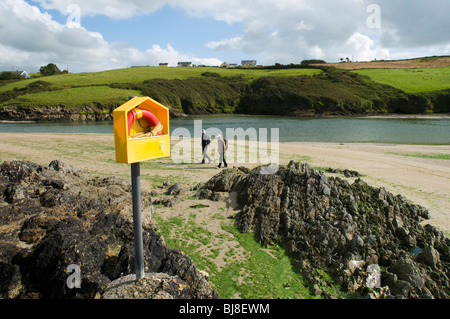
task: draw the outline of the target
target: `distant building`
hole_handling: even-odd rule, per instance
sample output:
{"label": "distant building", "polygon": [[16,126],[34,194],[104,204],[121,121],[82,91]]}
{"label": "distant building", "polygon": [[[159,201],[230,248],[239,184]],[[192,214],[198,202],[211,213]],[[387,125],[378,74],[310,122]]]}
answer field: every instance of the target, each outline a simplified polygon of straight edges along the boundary
{"label": "distant building", "polygon": [[18,72],[20,77],[23,78],[30,78],[30,75],[25,71],[16,71]]}
{"label": "distant building", "polygon": [[222,68],[235,68],[239,65],[235,64],[229,64],[225,62],[224,62],[219,66]]}
{"label": "distant building", "polygon": [[3,73],[8,73],[13,78],[23,78],[27,79],[31,77],[30,76],[26,71],[2,71],[1,73],[0,71],[0,76]]}
{"label": "distant building", "polygon": [[159,63],[159,66],[162,67],[168,67],[168,63]]}
{"label": "distant building", "polygon": [[178,62],[178,67],[192,67],[192,62]]}
{"label": "distant building", "polygon": [[242,60],[241,62],[241,66],[244,67],[256,67],[257,63],[256,60]]}

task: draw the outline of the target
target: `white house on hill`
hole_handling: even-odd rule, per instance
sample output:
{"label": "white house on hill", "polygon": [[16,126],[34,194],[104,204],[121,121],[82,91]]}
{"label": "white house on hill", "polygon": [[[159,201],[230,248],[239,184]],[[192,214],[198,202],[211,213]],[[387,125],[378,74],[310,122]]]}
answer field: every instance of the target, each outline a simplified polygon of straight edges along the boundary
{"label": "white house on hill", "polygon": [[30,76],[26,71],[2,71],[4,72],[0,72],[0,74],[6,72],[4,73],[8,72],[10,73],[15,77],[20,78],[24,78],[26,79],[30,78]]}
{"label": "white house on hill", "polygon": [[192,62],[178,62],[178,67],[192,67]]}
{"label": "white house on hill", "polygon": [[242,60],[241,62],[241,66],[244,67],[256,67],[257,63],[256,60]]}

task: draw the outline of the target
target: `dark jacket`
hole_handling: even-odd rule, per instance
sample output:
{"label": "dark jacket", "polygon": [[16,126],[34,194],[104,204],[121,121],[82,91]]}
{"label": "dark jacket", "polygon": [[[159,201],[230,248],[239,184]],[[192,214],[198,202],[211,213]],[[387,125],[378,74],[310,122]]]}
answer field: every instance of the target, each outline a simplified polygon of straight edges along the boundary
{"label": "dark jacket", "polygon": [[211,141],[209,136],[204,133],[202,133],[202,149],[203,149],[208,145],[209,145]]}

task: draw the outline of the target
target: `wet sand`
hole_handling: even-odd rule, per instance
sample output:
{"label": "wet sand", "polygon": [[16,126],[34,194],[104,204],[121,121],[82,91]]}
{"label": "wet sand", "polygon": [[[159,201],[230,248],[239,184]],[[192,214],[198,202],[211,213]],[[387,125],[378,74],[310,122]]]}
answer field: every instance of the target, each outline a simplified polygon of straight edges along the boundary
{"label": "wet sand", "polygon": [[[414,203],[421,205],[429,210],[431,219],[425,222],[437,227],[448,235],[450,230],[450,161],[445,159],[423,158],[416,156],[443,154],[450,154],[450,145],[408,145],[365,143],[329,143],[296,142],[292,143],[279,143],[279,163],[284,166],[291,160],[306,162],[312,167],[324,170],[328,168],[353,170],[359,172],[367,183],[376,187],[383,187],[395,194],[400,194]],[[19,159],[31,161],[43,165],[48,165],[52,160],[60,159],[77,168],[89,171],[96,174],[127,177],[130,173],[129,165],[115,162],[114,135],[88,134],[46,134],[24,133],[0,133],[0,161]],[[147,162],[142,165],[141,174],[149,177],[143,179],[143,188],[151,188],[164,179],[183,183],[190,187],[197,183],[206,181],[219,172],[216,168],[217,162],[203,165],[198,163],[175,163],[169,158]],[[235,166],[255,167],[261,163],[230,163],[230,167]],[[328,174],[344,178],[342,174]]]}

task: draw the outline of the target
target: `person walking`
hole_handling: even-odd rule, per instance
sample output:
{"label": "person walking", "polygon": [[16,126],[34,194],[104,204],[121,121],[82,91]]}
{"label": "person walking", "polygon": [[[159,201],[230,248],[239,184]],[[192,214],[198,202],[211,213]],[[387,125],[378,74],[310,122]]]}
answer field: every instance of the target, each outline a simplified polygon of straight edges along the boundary
{"label": "person walking", "polygon": [[205,164],[205,159],[209,160],[208,161],[208,165],[212,161],[210,157],[209,157],[207,153],[207,149],[211,141],[209,136],[207,135],[205,130],[203,128],[202,133],[202,151],[203,155],[202,160],[202,164]]}
{"label": "person walking", "polygon": [[226,142],[222,137],[220,134],[217,136],[218,142],[218,146],[219,160],[219,164],[217,168],[221,168],[223,162],[225,168],[228,166],[225,158],[225,155],[227,147]]}

